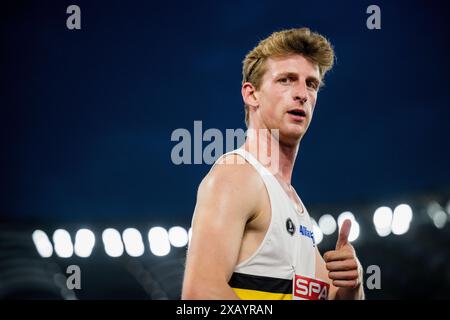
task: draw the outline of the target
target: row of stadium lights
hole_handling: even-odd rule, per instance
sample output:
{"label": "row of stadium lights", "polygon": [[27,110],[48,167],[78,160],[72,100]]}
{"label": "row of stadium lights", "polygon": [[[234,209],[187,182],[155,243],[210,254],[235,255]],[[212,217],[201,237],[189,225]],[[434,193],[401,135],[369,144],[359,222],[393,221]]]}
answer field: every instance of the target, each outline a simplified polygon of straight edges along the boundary
{"label": "row of stadium lights", "polygon": [[[373,217],[373,223],[377,234],[381,237],[385,237],[392,233],[396,235],[402,235],[408,231],[413,215],[411,207],[406,204],[401,204],[393,210],[388,207],[381,207],[375,210]],[[341,213],[338,217],[337,223],[331,214],[326,214],[320,217],[318,223],[313,219],[313,231],[317,245],[323,240],[324,235],[332,235],[336,230],[338,225],[340,227],[345,219],[350,219],[352,223],[351,229],[348,240],[351,242],[357,240],[360,234],[360,226],[353,214],[349,211]]]}
{"label": "row of stadium lights", "polygon": [[[31,236],[39,254],[43,257],[51,257],[54,250],[57,256],[64,258],[69,258],[74,254],[83,258],[91,256],[95,243],[95,235],[90,229],[79,229],[75,236],[75,243],[73,244],[69,232],[63,229],[58,229],[52,234],[53,245],[45,232],[41,230],[35,230]],[[143,256],[145,249],[144,242],[141,234],[136,228],[127,228],[121,233],[111,227],[102,232],[102,240],[106,254],[112,257],[119,257],[126,251],[129,256],[134,257]],[[409,230],[413,217],[413,212],[410,206],[406,204],[399,204],[394,210],[385,206],[376,209],[373,216],[373,223],[377,234],[381,237],[385,237],[391,234],[398,235],[405,234]],[[180,248],[189,244],[192,231],[176,225],[168,230],[162,227],[154,227],[150,229],[147,236],[150,250],[155,256],[164,256],[170,253],[171,246]],[[313,231],[317,245],[323,240],[324,235],[332,235],[347,218],[353,222],[349,237],[350,242],[357,240],[360,234],[360,227],[354,216],[349,210],[338,215],[337,222],[331,214],[322,215],[317,223],[313,218]],[[444,227],[450,215],[450,200],[445,209],[436,202],[431,202],[427,208],[427,213],[435,226],[440,229]]]}
{"label": "row of stadium lights", "polygon": [[[54,251],[58,257],[65,258],[71,258],[74,254],[79,257],[86,258],[90,256],[94,248],[96,239],[94,233],[88,229],[81,229],[76,232],[74,244],[69,233],[69,232],[63,229],[56,229],[52,235],[53,245],[45,232],[41,230],[35,230],[32,235],[33,241],[38,252],[41,257],[47,258],[52,256]],[[119,257],[123,255],[124,251],[131,257],[139,257],[143,255],[145,251],[145,245],[141,234],[136,228],[127,228],[121,234],[117,229],[109,228],[103,231],[102,236],[102,240],[106,254],[111,257]],[[188,231],[182,227],[176,226],[167,230],[162,227],[154,227],[150,229],[147,236],[150,250],[155,256],[166,256],[171,251],[171,246],[176,247],[183,247],[187,245],[191,237],[191,229]]]}
{"label": "row of stadium lights", "polygon": [[[411,208],[408,204],[400,204],[393,209],[383,206],[376,209],[373,216],[373,223],[377,234],[381,237],[386,237],[391,234],[398,235],[403,235],[409,230],[413,217],[413,212]],[[351,212],[347,211],[340,214],[336,222],[332,215],[326,214],[320,217],[318,224],[313,218],[313,231],[317,245],[323,240],[324,235],[332,235],[336,230],[338,225],[341,228],[342,222],[349,218],[352,222],[352,227],[349,236],[349,241],[353,242],[359,237],[360,231],[360,227],[354,216]],[[440,229],[444,228],[446,223],[450,218],[450,199],[444,209],[438,202],[433,201],[428,205],[426,210],[429,217],[436,228]]]}

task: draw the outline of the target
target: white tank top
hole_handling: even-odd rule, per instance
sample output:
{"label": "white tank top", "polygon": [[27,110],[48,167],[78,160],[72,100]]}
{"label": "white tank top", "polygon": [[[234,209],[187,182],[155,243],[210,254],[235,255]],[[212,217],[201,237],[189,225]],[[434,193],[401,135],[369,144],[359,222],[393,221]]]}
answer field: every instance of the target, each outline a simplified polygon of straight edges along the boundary
{"label": "white tank top", "polygon": [[251,256],[237,265],[229,283],[238,296],[244,299],[311,299],[324,298],[329,288],[324,292],[322,287],[318,288],[314,283],[311,289],[310,280],[315,283],[315,268],[316,248],[313,230],[313,225],[307,210],[300,198],[303,209],[303,213],[298,212],[293,201],[287,194],[272,173],[266,168],[250,153],[243,148],[239,148],[223,155],[218,159],[214,165],[223,157],[230,154],[237,154],[241,156],[256,169],[264,182],[269,198],[271,206],[271,221],[262,243]]}

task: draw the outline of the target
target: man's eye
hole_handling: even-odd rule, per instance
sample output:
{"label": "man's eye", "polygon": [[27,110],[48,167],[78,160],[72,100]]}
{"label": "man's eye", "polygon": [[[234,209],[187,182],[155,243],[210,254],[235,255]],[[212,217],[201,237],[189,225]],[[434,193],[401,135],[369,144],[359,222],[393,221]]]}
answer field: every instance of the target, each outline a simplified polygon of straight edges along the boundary
{"label": "man's eye", "polygon": [[316,82],[312,81],[308,81],[310,82],[307,82],[308,87],[310,87],[316,90],[318,86]]}
{"label": "man's eye", "polygon": [[277,81],[284,84],[285,84],[289,83],[290,79],[286,77],[285,78],[281,78]]}

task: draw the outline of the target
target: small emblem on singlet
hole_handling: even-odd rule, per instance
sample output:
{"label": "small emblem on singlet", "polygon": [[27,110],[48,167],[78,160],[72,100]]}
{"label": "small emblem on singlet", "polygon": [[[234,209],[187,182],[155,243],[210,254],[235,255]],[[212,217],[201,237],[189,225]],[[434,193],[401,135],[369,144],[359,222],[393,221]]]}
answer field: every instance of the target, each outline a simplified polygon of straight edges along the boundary
{"label": "small emblem on singlet", "polygon": [[287,231],[291,236],[294,235],[295,231],[296,228],[294,224],[290,218],[289,217],[286,221],[286,227]]}

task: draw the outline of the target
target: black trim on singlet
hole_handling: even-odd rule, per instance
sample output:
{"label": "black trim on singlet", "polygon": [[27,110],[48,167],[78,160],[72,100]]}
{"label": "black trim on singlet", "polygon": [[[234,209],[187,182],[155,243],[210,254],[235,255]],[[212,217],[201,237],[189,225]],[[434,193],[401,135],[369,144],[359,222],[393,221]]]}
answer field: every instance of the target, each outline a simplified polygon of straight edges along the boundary
{"label": "black trim on singlet", "polygon": [[233,288],[248,289],[275,293],[292,294],[292,280],[289,280],[248,274],[238,273],[234,272],[228,284]]}

